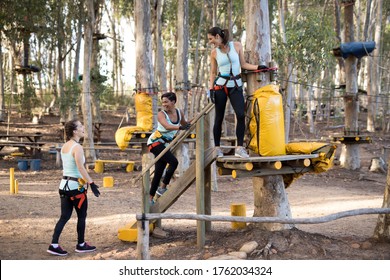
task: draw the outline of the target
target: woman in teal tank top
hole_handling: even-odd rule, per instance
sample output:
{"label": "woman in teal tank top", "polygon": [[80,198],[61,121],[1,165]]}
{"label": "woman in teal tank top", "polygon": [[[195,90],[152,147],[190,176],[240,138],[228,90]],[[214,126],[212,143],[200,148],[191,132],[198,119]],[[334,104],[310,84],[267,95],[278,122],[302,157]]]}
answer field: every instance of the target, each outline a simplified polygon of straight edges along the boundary
{"label": "woman in teal tank top", "polygon": [[244,147],[245,121],[245,101],[242,87],[241,68],[248,70],[259,70],[267,68],[265,65],[254,65],[246,62],[244,56],[242,44],[237,41],[229,41],[229,30],[218,27],[213,27],[208,32],[208,42],[214,46],[211,52],[211,62],[209,86],[210,97],[212,102],[215,103],[215,118],[213,130],[216,156],[221,158],[223,155],[220,145],[220,141],[222,129],[222,125],[225,114],[225,110],[227,101],[229,99],[235,113],[237,121],[236,128],[237,146],[235,150],[235,156],[245,158],[250,157]]}
{"label": "woman in teal tank top", "polygon": [[[186,130],[190,128],[190,123],[186,121],[183,111],[174,107],[177,101],[176,94],[172,92],[168,92],[161,95],[162,109],[158,114],[158,123],[156,131],[152,133],[147,142],[147,144],[150,152],[152,152],[156,158],[173,139],[178,130]],[[171,151],[167,151],[155,164],[154,177],[153,177],[150,189],[150,205],[154,204],[154,197],[156,193],[160,196],[164,194],[171,179],[178,165],[178,161]],[[159,187],[160,182],[163,175],[165,170],[165,175],[162,181],[161,187]]]}
{"label": "woman in teal tank top", "polygon": [[61,150],[61,157],[63,165],[63,177],[59,186],[59,193],[61,205],[61,215],[54,229],[52,240],[47,252],[54,255],[62,256],[66,256],[67,252],[59,244],[59,239],[64,227],[70,218],[74,208],[77,214],[77,242],[75,251],[79,253],[91,252],[96,250],[96,247],[89,244],[84,239],[85,235],[86,221],[88,205],[87,192],[87,186],[89,186],[96,197],[100,196],[99,187],[95,184],[84,166],[85,162],[83,147],[79,144],[79,140],[84,136],[84,127],[79,120],[73,120],[65,123],[65,133],[68,141],[63,146]]}

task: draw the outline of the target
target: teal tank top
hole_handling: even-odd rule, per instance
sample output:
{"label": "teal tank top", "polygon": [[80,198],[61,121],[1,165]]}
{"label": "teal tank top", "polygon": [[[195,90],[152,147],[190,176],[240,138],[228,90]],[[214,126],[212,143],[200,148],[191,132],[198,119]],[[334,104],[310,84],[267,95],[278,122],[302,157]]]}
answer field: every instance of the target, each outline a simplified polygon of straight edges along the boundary
{"label": "teal tank top", "polygon": [[[217,56],[216,58],[218,66],[218,71],[221,76],[231,77],[230,76],[230,68],[232,65],[232,72],[234,76],[239,75],[241,72],[241,67],[240,63],[239,56],[234,46],[234,42],[229,42],[229,53],[228,51],[229,56],[225,53],[221,52],[220,48],[216,48]],[[216,85],[224,85],[226,81],[226,79],[219,77],[216,80]],[[233,80],[229,80],[227,84],[225,85],[228,87],[235,87],[235,83]],[[242,86],[242,82],[241,78],[236,80],[238,86]]]}
{"label": "teal tank top", "polygon": [[[77,178],[82,178],[82,176],[77,167],[76,162],[73,156],[72,155],[72,151],[75,146],[79,144],[75,143],[70,149],[68,153],[63,153],[61,148],[61,156],[63,167],[63,176],[65,176]],[[68,182],[68,186],[70,190],[74,190],[78,188],[78,182],[70,180]],[[62,179],[59,188],[62,189],[65,187],[67,180]],[[84,163],[85,162],[85,158],[83,155],[84,159]]]}
{"label": "teal tank top", "polygon": [[[171,142],[176,134],[177,130],[166,130],[162,124],[158,122],[156,131],[152,133],[148,139],[147,144],[148,145],[149,145],[157,141],[158,141],[165,144]],[[165,117],[168,123],[172,125],[180,126],[181,119],[181,115],[180,110],[176,109],[176,114],[177,112],[178,119],[175,123],[171,121],[168,115],[164,110],[162,111],[165,115]]]}

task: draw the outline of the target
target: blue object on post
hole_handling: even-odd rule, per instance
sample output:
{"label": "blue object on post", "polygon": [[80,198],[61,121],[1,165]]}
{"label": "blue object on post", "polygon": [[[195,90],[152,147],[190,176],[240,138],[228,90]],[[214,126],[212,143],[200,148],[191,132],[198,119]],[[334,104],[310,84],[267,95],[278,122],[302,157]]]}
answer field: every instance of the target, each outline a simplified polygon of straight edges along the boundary
{"label": "blue object on post", "polygon": [[354,42],[342,43],[339,48],[334,48],[333,50],[333,54],[337,57],[343,57],[344,59],[352,55],[360,59],[361,58],[370,54],[375,48],[375,41],[370,41],[366,42]]}

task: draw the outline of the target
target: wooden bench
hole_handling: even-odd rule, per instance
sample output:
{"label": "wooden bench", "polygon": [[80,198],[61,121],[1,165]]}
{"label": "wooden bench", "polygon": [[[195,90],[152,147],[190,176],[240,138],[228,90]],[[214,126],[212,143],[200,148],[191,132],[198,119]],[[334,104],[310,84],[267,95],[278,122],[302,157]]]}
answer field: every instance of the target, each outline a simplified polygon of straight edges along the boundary
{"label": "wooden bench", "polygon": [[126,172],[131,172],[134,170],[134,166],[135,162],[134,161],[122,160],[105,160],[97,159],[95,162],[95,166],[94,171],[97,173],[103,173],[104,171],[104,166],[106,163],[119,164],[126,164]]}

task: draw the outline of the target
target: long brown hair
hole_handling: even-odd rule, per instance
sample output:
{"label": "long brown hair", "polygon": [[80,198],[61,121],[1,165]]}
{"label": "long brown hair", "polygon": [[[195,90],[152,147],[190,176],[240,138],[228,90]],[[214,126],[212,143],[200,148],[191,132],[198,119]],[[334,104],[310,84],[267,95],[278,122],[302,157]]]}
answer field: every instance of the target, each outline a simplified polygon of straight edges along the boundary
{"label": "long brown hair", "polygon": [[213,27],[208,30],[208,34],[213,35],[211,36],[216,36],[217,34],[222,38],[222,42],[225,46],[229,41],[229,36],[230,38],[229,30],[227,29],[222,29],[219,27]]}

